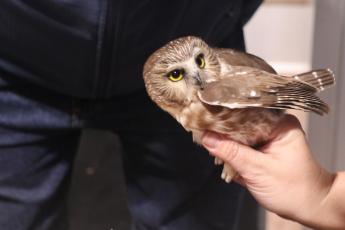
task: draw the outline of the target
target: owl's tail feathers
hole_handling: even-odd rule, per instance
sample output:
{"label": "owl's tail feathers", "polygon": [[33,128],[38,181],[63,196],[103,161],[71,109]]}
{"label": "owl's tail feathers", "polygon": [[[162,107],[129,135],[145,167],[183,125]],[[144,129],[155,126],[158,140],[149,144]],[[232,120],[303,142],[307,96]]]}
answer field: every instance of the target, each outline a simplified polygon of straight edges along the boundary
{"label": "owl's tail feathers", "polygon": [[277,95],[278,97],[277,103],[270,107],[273,107],[271,108],[289,109],[293,109],[302,110],[306,112],[313,112],[317,114],[322,115],[327,114],[329,111],[329,106],[315,95],[311,94],[307,94],[303,96],[297,96],[286,95],[285,92],[281,92]]}
{"label": "owl's tail feathers", "polygon": [[335,84],[335,79],[333,71],[329,69],[321,69],[319,70],[315,70],[293,76],[296,79],[304,82],[316,89],[318,92],[322,91],[331,86]]}

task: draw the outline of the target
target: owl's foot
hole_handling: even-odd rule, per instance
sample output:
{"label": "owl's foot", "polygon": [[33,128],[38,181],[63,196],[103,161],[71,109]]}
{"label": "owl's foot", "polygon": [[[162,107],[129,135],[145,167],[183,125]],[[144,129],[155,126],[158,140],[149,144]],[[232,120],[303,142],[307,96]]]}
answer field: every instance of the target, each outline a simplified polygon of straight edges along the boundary
{"label": "owl's foot", "polygon": [[215,165],[222,165],[224,163],[223,160],[217,157],[216,156],[214,161]]}
{"label": "owl's foot", "polygon": [[230,183],[232,179],[233,179],[237,172],[229,165],[225,163],[223,167],[223,172],[222,170],[221,178],[225,180],[226,183]]}

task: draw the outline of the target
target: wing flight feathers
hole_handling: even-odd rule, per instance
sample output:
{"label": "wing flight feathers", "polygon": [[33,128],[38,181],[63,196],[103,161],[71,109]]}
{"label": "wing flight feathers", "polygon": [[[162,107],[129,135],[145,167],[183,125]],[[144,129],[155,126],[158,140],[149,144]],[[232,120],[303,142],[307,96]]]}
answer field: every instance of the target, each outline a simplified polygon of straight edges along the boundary
{"label": "wing flight feathers", "polygon": [[231,109],[254,107],[259,107],[279,109],[294,109],[314,112],[321,115],[329,112],[329,106],[314,94],[318,91],[320,91],[334,83],[334,75],[328,70],[321,70],[313,71],[303,74],[291,77],[281,76],[258,70],[249,69],[246,75],[238,75],[232,72],[230,77],[226,76],[219,80],[207,84],[204,89],[197,93],[201,101],[207,104],[227,107]]}

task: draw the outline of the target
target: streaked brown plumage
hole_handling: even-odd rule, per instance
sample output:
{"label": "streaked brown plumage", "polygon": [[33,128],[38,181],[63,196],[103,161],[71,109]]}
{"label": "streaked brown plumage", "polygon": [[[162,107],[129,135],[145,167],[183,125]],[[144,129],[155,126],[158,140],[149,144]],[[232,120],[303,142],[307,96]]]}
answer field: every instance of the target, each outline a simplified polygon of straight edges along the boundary
{"label": "streaked brown plumage", "polygon": [[[255,146],[268,140],[273,130],[284,114],[284,109],[296,109],[314,112],[321,115],[328,112],[328,106],[314,94],[334,84],[334,76],[331,70],[327,69],[317,70],[293,76],[286,76],[278,75],[271,66],[261,59],[253,55],[229,49],[210,48],[205,42],[198,38],[189,36],[177,39],[170,42],[152,54],[145,63],[143,75],[147,91],[152,100],[160,107],[169,113],[188,131],[192,131],[194,141],[200,144],[203,133],[207,130],[223,134],[234,140],[250,146]],[[228,165],[224,165],[222,178],[229,182],[235,173]],[[222,164],[220,160],[216,159],[216,164]]]}

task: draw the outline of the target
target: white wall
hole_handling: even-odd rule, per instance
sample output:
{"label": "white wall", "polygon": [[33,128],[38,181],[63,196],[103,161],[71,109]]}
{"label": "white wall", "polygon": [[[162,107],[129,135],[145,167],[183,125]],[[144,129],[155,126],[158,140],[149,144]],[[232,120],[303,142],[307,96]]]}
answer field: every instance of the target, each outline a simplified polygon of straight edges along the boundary
{"label": "white wall", "polygon": [[246,43],[248,52],[255,54],[263,58],[273,65],[279,72],[295,74],[297,72],[309,71],[311,64],[313,32],[314,10],[314,6],[311,1],[310,4],[278,4],[271,3],[263,4],[258,10],[254,16],[245,27],[245,31]]}

